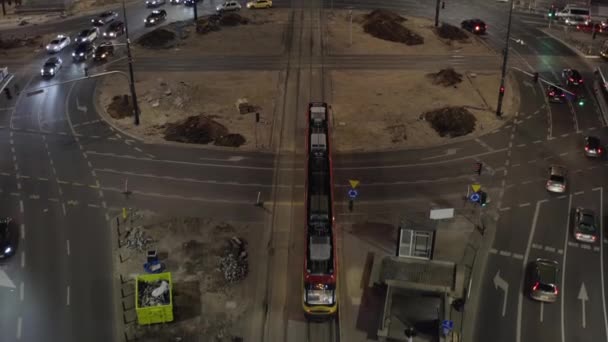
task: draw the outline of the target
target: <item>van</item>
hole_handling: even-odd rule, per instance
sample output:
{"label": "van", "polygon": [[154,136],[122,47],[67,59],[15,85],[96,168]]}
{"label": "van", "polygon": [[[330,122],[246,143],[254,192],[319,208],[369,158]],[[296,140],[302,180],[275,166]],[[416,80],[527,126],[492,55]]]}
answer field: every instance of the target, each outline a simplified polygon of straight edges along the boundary
{"label": "van", "polygon": [[577,25],[589,23],[591,19],[590,16],[590,12],[589,8],[584,7],[580,6],[566,5],[565,8],[557,12],[556,16],[559,20],[563,20],[566,25]]}

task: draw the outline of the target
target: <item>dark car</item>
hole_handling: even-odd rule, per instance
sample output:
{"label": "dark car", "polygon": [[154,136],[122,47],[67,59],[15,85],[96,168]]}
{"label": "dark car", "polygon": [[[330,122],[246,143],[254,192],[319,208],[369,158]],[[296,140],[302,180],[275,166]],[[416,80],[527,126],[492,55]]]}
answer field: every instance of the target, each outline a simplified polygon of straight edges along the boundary
{"label": "dark car", "polygon": [[5,259],[15,254],[17,241],[18,241],[17,236],[16,226],[11,218],[7,218],[0,220],[0,259]]}
{"label": "dark car", "polygon": [[117,37],[125,33],[125,24],[121,21],[116,21],[112,23],[111,23],[103,34],[104,37],[113,38]]}
{"label": "dark car", "polygon": [[83,61],[85,60],[94,53],[95,49],[95,45],[89,42],[84,42],[78,44],[75,49],[73,53],[72,51],[72,56],[74,61]]}
{"label": "dark car", "polygon": [[197,0],[182,0],[184,1],[184,5],[187,6],[193,6],[199,1]]}
{"label": "dark car", "polygon": [[170,0],[170,4],[175,5],[177,5],[183,3],[183,0]]}
{"label": "dark car", "polygon": [[91,29],[86,29],[81,31],[75,39],[74,41],[77,43],[88,42],[92,42],[98,38],[99,30],[96,28],[89,28]]}
{"label": "dark car", "polygon": [[478,19],[471,19],[467,20],[464,20],[461,24],[462,29],[464,29],[473,33],[478,34],[483,34],[486,32],[487,26],[482,20]]}
{"label": "dark car", "polygon": [[58,57],[52,57],[48,59],[47,60],[41,69],[41,76],[44,77],[54,77],[62,65],[62,60]]}
{"label": "dark car", "polygon": [[100,15],[95,18],[91,19],[92,24],[95,26],[103,26],[108,23],[113,21],[118,18],[118,14],[116,12],[112,11],[107,11],[100,14]]}
{"label": "dark car", "polygon": [[558,287],[559,265],[556,261],[545,259],[537,259],[530,263],[528,271],[528,280],[527,287],[529,295],[534,300],[551,303],[556,301],[559,292]]}
{"label": "dark car", "polygon": [[156,25],[160,22],[165,20],[167,15],[167,14],[165,10],[153,10],[144,21],[146,26]]}
{"label": "dark car", "polygon": [[600,140],[600,139],[594,136],[587,136],[586,138],[585,136],[585,141],[584,152],[587,157],[601,157],[604,151],[601,145]]}
{"label": "dark car", "polygon": [[574,222],[573,233],[576,240],[581,242],[594,243],[597,241],[599,233],[596,223],[595,213],[591,210],[582,208],[578,207],[580,208],[576,208],[574,216]]}
{"label": "dark car", "polygon": [[562,77],[564,81],[567,86],[577,86],[583,84],[583,79],[579,72],[577,70],[567,68],[569,69],[564,69],[562,72]]}
{"label": "dark car", "polygon": [[561,89],[551,85],[550,84],[547,88],[547,97],[550,102],[554,102],[561,103],[565,100],[565,94]]}
{"label": "dark car", "polygon": [[166,1],[167,0],[146,0],[146,6],[149,8],[155,8],[160,6],[165,5]]}
{"label": "dark car", "polygon": [[106,61],[109,56],[113,56],[114,54],[114,46],[109,42],[105,42],[101,44],[100,44],[95,50],[93,54],[93,59],[96,61]]}

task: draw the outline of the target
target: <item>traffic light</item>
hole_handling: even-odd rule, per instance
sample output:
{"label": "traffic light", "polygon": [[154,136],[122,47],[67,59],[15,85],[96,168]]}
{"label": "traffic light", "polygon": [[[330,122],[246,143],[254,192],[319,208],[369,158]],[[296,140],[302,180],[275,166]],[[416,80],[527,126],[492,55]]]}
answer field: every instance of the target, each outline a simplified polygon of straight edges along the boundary
{"label": "traffic light", "polygon": [[504,94],[505,92],[505,87],[503,86],[501,86],[499,90],[500,94]]}
{"label": "traffic light", "polygon": [[480,197],[479,202],[482,207],[485,207],[487,204],[487,193],[483,191],[480,191],[479,193]]}
{"label": "traffic light", "polygon": [[578,106],[582,107],[583,106],[585,105],[585,99],[583,98],[579,98],[578,101]]}
{"label": "traffic light", "polygon": [[478,163],[475,163],[474,169],[475,173],[478,173],[476,174],[481,175],[482,169],[483,164],[480,162],[476,162]]}
{"label": "traffic light", "polygon": [[553,18],[555,17],[556,9],[554,5],[553,4],[549,10],[548,16],[549,18]]}
{"label": "traffic light", "polygon": [[537,83],[539,78],[539,74],[538,72],[534,72],[533,75],[533,82]]}

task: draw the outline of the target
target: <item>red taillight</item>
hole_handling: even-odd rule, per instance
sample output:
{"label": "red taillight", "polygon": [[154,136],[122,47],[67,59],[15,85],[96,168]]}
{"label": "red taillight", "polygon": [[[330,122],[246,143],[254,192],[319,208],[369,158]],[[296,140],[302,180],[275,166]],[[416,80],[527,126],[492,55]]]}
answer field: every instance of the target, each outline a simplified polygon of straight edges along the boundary
{"label": "red taillight", "polygon": [[558,288],[556,285],[554,288],[554,294],[557,295],[558,295]]}
{"label": "red taillight", "polygon": [[584,149],[586,150],[584,151],[589,151],[589,147],[587,146],[586,145]]}
{"label": "red taillight", "polygon": [[569,78],[569,81],[572,82],[575,80],[573,78]]}
{"label": "red taillight", "polygon": [[597,149],[598,153],[602,153],[604,151],[600,148]]}
{"label": "red taillight", "polygon": [[592,236],[591,238],[594,242],[595,241],[597,237],[596,236]]}
{"label": "red taillight", "polygon": [[537,282],[533,285],[532,290],[532,291],[536,291],[537,290],[539,286],[539,282]]}
{"label": "red taillight", "polygon": [[580,78],[579,83],[583,83],[583,79],[581,79]]}
{"label": "red taillight", "polygon": [[556,94],[554,92],[550,92],[549,94],[550,96],[554,96]]}
{"label": "red taillight", "polygon": [[562,92],[561,97],[565,97],[565,93],[564,95]]}

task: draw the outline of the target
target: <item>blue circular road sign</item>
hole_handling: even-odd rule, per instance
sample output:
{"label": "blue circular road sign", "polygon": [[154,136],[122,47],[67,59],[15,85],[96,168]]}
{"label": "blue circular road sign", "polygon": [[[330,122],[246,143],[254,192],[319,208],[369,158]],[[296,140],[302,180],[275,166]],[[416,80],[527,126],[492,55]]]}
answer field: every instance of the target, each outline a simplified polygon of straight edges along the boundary
{"label": "blue circular road sign", "polygon": [[348,191],[348,195],[351,199],[355,199],[356,198],[358,194],[357,190],[353,189],[351,189]]}
{"label": "blue circular road sign", "polygon": [[471,202],[479,202],[480,198],[480,197],[479,193],[475,192],[471,194],[469,198]]}

